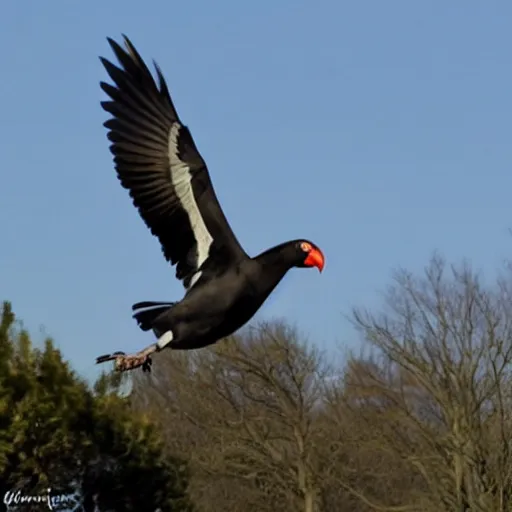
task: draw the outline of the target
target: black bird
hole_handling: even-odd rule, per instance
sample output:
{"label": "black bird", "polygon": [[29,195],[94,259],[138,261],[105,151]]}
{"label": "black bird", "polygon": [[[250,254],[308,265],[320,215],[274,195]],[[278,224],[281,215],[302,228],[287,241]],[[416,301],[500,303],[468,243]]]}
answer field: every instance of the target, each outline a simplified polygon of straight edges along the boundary
{"label": "black bird", "polygon": [[174,349],[196,349],[212,344],[234,332],[250,320],[291,267],[316,267],[322,272],[325,257],[316,245],[306,239],[292,240],[272,248],[253,258],[248,256],[233,233],[218,202],[207,167],[196,146],[189,130],[179,119],[160,67],[154,62],[158,84],[130,40],[123,34],[126,50],[111,39],[107,39],[121,66],[117,67],[104,58],[99,57],[114,84],[100,83],[102,89],[111,99],[100,104],[112,117],[103,124],[107,128],[116,171],[122,186],[126,188],[146,225],[159,240],[165,258],[172,265],[176,265],[176,278],[181,280],[186,290],[184,298],[178,302],[141,302],[133,305],[134,317],[143,331],[152,330],[159,340],[136,354],[129,355],[119,352],[97,358],[97,364],[114,359],[116,370],[123,371],[142,366],[145,371],[150,371],[151,354],[166,347]]}

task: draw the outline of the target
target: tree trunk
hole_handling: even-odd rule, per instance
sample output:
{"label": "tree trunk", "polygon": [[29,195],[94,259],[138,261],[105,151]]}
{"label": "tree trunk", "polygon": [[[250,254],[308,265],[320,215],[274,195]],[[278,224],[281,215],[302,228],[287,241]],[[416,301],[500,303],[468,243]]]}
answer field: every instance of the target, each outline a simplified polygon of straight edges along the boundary
{"label": "tree trunk", "polygon": [[311,490],[307,490],[304,495],[304,512],[314,512],[314,492]]}

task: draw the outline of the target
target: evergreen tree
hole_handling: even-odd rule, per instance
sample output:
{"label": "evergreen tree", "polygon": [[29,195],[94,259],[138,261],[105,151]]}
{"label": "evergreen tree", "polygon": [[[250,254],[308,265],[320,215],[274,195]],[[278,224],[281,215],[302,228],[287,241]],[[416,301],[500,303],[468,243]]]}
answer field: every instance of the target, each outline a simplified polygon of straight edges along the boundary
{"label": "evergreen tree", "polygon": [[[121,380],[118,375],[102,375],[93,389],[82,379],[77,376],[50,339],[46,340],[42,349],[33,347],[28,333],[18,325],[10,304],[4,302],[0,319],[0,491],[3,502],[7,492],[19,491],[24,496],[45,495],[49,487],[55,495],[77,495],[76,510],[93,511],[96,503],[100,510],[175,511],[190,511],[191,507],[186,497],[187,478],[185,465],[181,461],[163,457],[159,433],[146,417],[132,415],[129,400],[120,394]],[[41,510],[41,504],[23,504],[23,510]]]}

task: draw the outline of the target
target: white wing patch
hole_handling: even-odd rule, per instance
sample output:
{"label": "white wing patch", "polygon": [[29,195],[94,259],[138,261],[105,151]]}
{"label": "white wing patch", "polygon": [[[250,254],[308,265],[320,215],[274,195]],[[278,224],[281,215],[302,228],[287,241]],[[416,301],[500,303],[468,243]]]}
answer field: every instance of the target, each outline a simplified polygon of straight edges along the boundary
{"label": "white wing patch", "polygon": [[[177,197],[188,216],[197,245],[197,268],[199,269],[204,262],[208,258],[210,246],[214,241],[205,224],[193,194],[191,183],[191,175],[189,166],[179,159],[178,154],[178,139],[181,126],[177,123],[173,123],[169,133],[169,141],[168,154],[171,167],[170,171],[172,183]],[[197,271],[193,276],[188,287],[191,288],[196,281],[200,278],[201,272]]]}

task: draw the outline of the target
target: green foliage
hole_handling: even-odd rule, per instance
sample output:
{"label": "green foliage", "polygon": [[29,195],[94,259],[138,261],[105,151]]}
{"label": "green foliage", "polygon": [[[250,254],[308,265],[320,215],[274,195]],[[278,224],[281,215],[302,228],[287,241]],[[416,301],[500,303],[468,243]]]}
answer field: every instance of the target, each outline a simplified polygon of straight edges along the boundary
{"label": "green foliage", "polygon": [[20,490],[23,495],[43,494],[50,487],[55,494],[81,493],[83,504],[75,510],[94,510],[94,500],[101,510],[154,510],[159,507],[163,511],[191,511],[186,498],[187,469],[180,461],[163,457],[159,434],[146,417],[131,413],[128,400],[119,394],[122,381],[118,375],[103,375],[91,390],[87,383],[77,376],[50,339],[46,339],[43,350],[33,347],[28,333],[18,327],[10,304],[5,302],[1,311],[0,330],[0,494],[2,498],[8,490]]}

